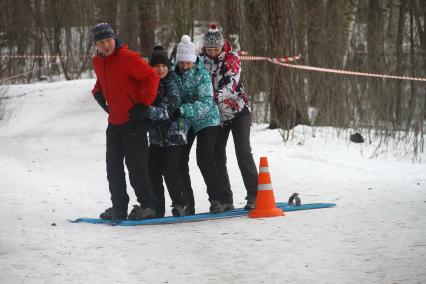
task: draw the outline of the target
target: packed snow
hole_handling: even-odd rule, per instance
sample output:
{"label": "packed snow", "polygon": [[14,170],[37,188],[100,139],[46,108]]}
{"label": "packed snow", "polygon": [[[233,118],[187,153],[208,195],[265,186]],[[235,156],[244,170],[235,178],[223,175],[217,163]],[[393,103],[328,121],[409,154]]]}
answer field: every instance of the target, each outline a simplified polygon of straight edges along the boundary
{"label": "packed snow", "polygon": [[[337,204],[335,208],[290,212],[284,217],[253,219],[246,217],[180,224],[126,227],[71,223],[67,220],[83,217],[96,217],[110,205],[105,168],[105,133],[107,116],[89,94],[94,80],[78,80],[65,82],[11,85],[3,99],[5,117],[0,123],[0,248],[0,283],[314,283],[426,283],[426,241],[426,155],[422,152],[415,163],[405,145],[396,145],[375,156],[376,143],[353,144],[349,141],[347,132],[337,135],[337,130],[326,128],[296,127],[293,138],[285,144],[277,130],[267,130],[265,125],[253,125],[251,140],[256,164],[261,156],[267,156],[276,201],[286,201],[293,192],[299,192],[303,203],[332,202]],[[234,154],[233,143],[231,138],[228,147],[228,165],[236,207],[244,206],[245,191]],[[209,209],[205,187],[192,150],[190,166],[198,213]],[[133,191],[129,186],[131,205],[136,203]]]}

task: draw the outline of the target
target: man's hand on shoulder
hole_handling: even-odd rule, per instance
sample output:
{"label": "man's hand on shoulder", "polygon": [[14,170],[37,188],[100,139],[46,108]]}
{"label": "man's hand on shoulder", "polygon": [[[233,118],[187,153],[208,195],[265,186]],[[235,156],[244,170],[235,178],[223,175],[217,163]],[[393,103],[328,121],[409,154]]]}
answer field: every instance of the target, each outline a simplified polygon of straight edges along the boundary
{"label": "man's hand on shoulder", "polygon": [[149,108],[148,106],[141,104],[136,104],[134,107],[129,110],[128,115],[130,120],[137,121],[144,120],[147,116],[147,112]]}

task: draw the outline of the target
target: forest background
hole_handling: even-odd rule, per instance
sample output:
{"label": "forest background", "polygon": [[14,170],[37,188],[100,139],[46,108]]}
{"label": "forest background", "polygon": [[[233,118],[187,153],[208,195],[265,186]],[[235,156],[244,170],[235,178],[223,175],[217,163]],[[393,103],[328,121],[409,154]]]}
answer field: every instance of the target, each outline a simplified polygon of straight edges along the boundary
{"label": "forest background", "polygon": [[[142,56],[149,57],[154,46],[162,45],[171,51],[184,33],[199,41],[211,22],[217,23],[234,49],[245,52],[249,56],[261,56],[271,58],[293,57],[300,54],[300,59],[289,64],[420,78],[425,77],[426,61],[426,0],[215,0],[72,0],[0,0],[0,115],[2,106],[7,100],[7,88],[9,84],[75,79],[93,77],[91,61],[94,51],[91,29],[98,22],[109,22],[123,41],[132,49],[141,52]],[[319,72],[287,67],[264,60],[256,61],[243,60],[243,78],[253,112],[253,122],[268,123],[270,128],[279,128],[284,140],[291,139],[291,129],[300,124],[318,127],[331,126],[338,134],[359,131],[369,141],[380,139],[383,145],[405,143],[410,145],[414,157],[424,152],[426,109],[425,81],[390,79]]]}

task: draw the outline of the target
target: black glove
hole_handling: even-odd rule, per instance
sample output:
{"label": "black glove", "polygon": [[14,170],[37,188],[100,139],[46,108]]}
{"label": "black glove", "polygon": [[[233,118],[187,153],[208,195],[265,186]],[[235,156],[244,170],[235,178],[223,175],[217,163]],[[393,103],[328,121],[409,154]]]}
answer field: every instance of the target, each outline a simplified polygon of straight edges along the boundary
{"label": "black glove", "polygon": [[172,117],[170,118],[175,119],[181,116],[181,113],[180,108],[177,108],[172,115]]}
{"label": "black glove", "polygon": [[99,90],[94,96],[95,99],[102,108],[108,113],[109,113],[109,109],[106,103],[106,101],[103,95],[102,91]]}
{"label": "black glove", "polygon": [[149,108],[148,106],[141,104],[136,104],[133,108],[129,110],[128,115],[130,120],[136,121],[140,121],[144,120],[147,116],[147,111]]}

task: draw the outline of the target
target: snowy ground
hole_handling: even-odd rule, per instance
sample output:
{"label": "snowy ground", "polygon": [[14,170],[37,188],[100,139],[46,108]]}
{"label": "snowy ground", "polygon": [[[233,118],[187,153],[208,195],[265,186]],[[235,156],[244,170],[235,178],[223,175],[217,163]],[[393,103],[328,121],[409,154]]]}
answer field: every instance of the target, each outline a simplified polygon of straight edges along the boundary
{"label": "snowy ground", "polygon": [[[6,116],[0,127],[0,278],[1,283],[291,283],[426,283],[426,241],[426,163],[412,163],[402,148],[388,149],[387,154],[370,160],[374,146],[348,143],[344,134],[338,139],[333,130],[297,127],[293,141],[284,144],[278,132],[266,130],[264,125],[253,126],[252,143],[256,164],[261,156],[268,156],[276,201],[286,201],[292,192],[300,192],[303,203],[326,202],[338,203],[336,208],[286,213],[285,217],[266,219],[241,218],[171,225],[127,227],[70,223],[66,220],[81,217],[95,217],[110,205],[104,163],[106,116],[90,95],[92,80],[10,86],[6,99]],[[231,139],[228,156],[229,168],[236,205],[243,205],[245,194],[235,158]],[[191,167],[198,212],[208,210],[207,197],[199,171],[192,156]]]}

